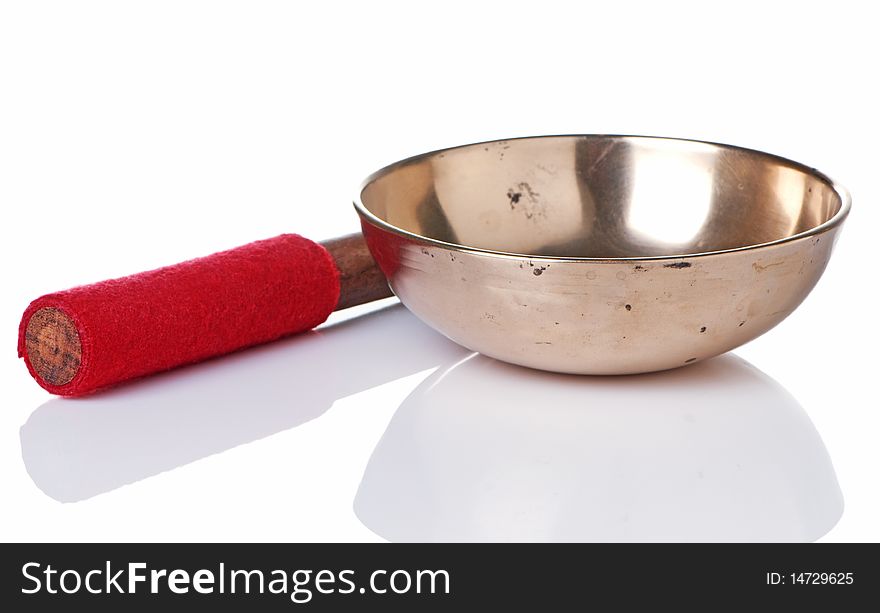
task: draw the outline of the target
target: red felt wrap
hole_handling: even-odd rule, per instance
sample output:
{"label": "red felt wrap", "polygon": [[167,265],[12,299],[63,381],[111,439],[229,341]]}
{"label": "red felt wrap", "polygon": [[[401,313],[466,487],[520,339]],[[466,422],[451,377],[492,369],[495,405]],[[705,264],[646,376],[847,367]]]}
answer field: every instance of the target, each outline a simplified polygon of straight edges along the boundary
{"label": "red felt wrap", "polygon": [[[313,328],[327,319],[339,300],[339,272],[332,257],[323,246],[297,235],[287,234],[171,266],[46,295],[31,302],[23,316],[19,331],[18,352],[25,360],[32,376],[51,393],[70,396],[82,395],[123,381],[213,357]],[[82,348],[81,365],[75,377],[67,384],[55,386],[36,376],[25,352],[25,330],[32,314],[44,306],[59,309],[75,322]]]}

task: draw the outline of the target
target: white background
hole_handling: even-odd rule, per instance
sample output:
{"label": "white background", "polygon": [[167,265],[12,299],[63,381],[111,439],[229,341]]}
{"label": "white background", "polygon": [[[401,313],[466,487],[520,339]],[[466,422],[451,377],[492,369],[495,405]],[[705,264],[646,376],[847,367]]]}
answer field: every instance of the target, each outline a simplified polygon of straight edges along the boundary
{"label": "white background", "polygon": [[[826,274],[808,300],[778,328],[735,352],[780,385],[752,403],[744,394],[741,426],[756,436],[814,426],[831,457],[846,507],[838,523],[828,519],[805,539],[880,541],[880,448],[876,391],[878,186],[876,144],[880,139],[876,20],[856,2],[611,3],[162,2],[8,2],[0,13],[0,199],[3,296],[0,305],[0,540],[291,541],[381,540],[356,517],[352,505],[368,460],[398,407],[437,368],[468,356],[398,308],[323,333],[164,376],[84,402],[54,400],[32,381],[13,351],[20,315],[31,299],[50,291],[157,267],[291,230],[319,240],[358,229],[350,201],[363,177],[386,163],[427,150],[485,139],[553,133],[636,133],[727,142],[791,157],[827,172],[853,192],[853,211]],[[446,429],[434,406],[429,428],[409,432],[443,472],[457,445],[469,445],[467,458],[481,459],[474,431],[486,438],[488,451],[522,471],[505,474],[504,498],[486,497],[487,480],[479,504],[453,483],[421,476],[448,509],[417,508],[406,538],[432,538],[419,523],[432,513],[468,516],[468,538],[602,538],[595,508],[621,510],[613,480],[581,482],[593,496],[576,500],[554,533],[534,489],[556,473],[527,476],[530,465],[514,449],[490,443],[505,434],[505,384],[496,395]],[[749,439],[739,459],[759,458],[737,493],[765,499],[769,516],[784,509],[791,473],[806,492],[823,457],[809,437],[775,453],[773,439]],[[567,428],[558,407],[517,408],[529,424],[509,436],[540,432],[544,443]],[[737,517],[706,506],[703,538],[789,538],[783,532],[725,531]],[[790,420],[767,425],[753,408],[785,390],[795,399]],[[602,471],[575,447],[552,460],[574,474],[559,486]],[[672,524],[688,511],[676,494],[665,499]],[[657,472],[646,487],[688,487]],[[627,383],[596,383],[614,388],[603,401],[631,393]],[[697,412],[716,403],[708,392],[691,403]],[[651,405],[651,393],[632,398],[635,412]],[[474,465],[457,467],[464,482],[483,469]],[[502,369],[496,381],[519,380],[518,372]],[[749,485],[772,473],[760,492]],[[577,404],[579,391],[558,401]]]}

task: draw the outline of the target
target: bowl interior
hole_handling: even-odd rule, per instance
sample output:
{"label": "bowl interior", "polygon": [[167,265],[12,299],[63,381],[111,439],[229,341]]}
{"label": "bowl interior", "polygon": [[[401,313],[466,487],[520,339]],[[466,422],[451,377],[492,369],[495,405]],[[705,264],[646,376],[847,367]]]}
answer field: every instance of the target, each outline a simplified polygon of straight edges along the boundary
{"label": "bowl interior", "polygon": [[708,143],[657,138],[609,136],[559,136],[497,141],[444,150],[406,160],[377,173],[361,192],[362,206],[385,223],[407,232],[461,246],[511,253],[563,257],[614,258],[693,254],[739,248],[783,239],[811,229],[831,219],[843,207],[841,196],[827,179],[798,164],[763,153]]}

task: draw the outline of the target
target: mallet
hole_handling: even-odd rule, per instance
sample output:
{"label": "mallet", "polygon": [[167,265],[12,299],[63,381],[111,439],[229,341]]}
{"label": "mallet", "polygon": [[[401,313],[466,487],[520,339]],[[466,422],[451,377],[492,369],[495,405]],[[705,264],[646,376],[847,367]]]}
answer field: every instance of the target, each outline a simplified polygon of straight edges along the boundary
{"label": "mallet", "polygon": [[333,311],[391,296],[388,284],[372,258],[360,233],[318,243],[297,235],[285,234],[186,262],[114,280],[100,282],[42,296],[29,304],[20,323],[18,351],[35,380],[50,393],[76,397],[131,379],[214,357],[311,329],[326,320]]}

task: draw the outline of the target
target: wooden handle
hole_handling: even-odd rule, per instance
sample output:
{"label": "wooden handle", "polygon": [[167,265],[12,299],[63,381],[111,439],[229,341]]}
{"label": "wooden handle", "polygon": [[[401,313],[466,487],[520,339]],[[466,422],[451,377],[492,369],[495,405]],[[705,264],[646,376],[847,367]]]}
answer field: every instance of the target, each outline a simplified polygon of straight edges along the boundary
{"label": "wooden handle", "polygon": [[320,242],[332,256],[340,273],[340,295],[335,311],[389,297],[392,293],[384,275],[372,258],[362,234],[356,233]]}

